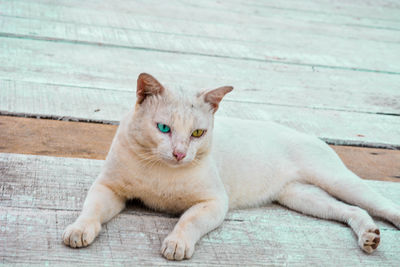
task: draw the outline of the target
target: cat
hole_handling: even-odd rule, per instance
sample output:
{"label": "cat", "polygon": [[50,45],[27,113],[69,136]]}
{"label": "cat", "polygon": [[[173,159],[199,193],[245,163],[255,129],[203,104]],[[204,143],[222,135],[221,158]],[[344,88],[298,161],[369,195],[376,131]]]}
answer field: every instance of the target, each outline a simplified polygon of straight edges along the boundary
{"label": "cat", "polygon": [[161,254],[169,260],[179,260],[192,258],[196,242],[204,235],[219,226],[223,221],[229,209],[261,206],[275,201],[282,205],[305,214],[346,223],[353,229],[358,238],[358,244],[364,252],[371,253],[378,247],[380,240],[380,231],[369,214],[383,218],[400,228],[400,206],[373,191],[357,176],[348,170],[333,150],[317,137],[310,136],[272,122],[260,122],[214,117],[222,98],[234,88],[227,86],[190,95],[167,89],[151,75],[142,72],[137,79],[137,99],[135,107],[120,123],[101,173],[90,188],[81,213],[75,222],[66,228],[62,237],[65,244],[71,247],[85,247],[94,241],[103,224],[123,210],[128,199],[139,199],[146,205],[155,210],[182,215],[173,230],[162,243]]}

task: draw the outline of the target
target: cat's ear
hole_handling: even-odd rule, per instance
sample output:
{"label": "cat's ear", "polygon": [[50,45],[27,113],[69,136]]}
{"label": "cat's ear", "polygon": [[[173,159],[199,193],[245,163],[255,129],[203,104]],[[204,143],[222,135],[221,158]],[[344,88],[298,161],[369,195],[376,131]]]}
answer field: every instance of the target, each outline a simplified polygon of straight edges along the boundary
{"label": "cat's ear", "polygon": [[145,73],[141,73],[138,77],[137,84],[137,89],[136,93],[137,99],[137,104],[141,104],[145,99],[145,98],[149,96],[162,94],[165,90],[163,86],[152,76],[149,74]]}
{"label": "cat's ear", "polygon": [[203,97],[204,101],[209,104],[211,105],[214,114],[217,111],[219,104],[222,99],[225,95],[233,90],[233,87],[231,86],[222,86],[224,87],[219,87],[219,88],[204,92],[200,94],[200,97]]}

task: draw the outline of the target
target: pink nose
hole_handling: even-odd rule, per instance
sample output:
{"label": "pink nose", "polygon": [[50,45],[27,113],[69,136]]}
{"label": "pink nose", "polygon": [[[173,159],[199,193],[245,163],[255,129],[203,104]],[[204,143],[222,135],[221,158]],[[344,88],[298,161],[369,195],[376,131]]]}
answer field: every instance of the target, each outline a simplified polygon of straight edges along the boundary
{"label": "pink nose", "polygon": [[186,155],[187,154],[174,150],[173,153],[173,155],[177,160],[178,161],[182,160]]}

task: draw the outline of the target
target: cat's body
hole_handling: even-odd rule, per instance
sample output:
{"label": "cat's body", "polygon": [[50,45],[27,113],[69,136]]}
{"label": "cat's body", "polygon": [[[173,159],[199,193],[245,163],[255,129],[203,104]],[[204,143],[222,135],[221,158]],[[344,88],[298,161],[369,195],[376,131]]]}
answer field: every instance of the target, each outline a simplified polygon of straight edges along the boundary
{"label": "cat's body", "polygon": [[[104,175],[104,183],[122,193],[129,199],[136,198],[140,199],[148,206],[157,210],[173,213],[181,213],[190,207],[200,199],[204,198],[206,189],[214,189],[216,181],[209,173],[214,166],[218,171],[219,180],[223,185],[229,199],[229,209],[255,206],[271,202],[286,184],[292,181],[305,181],[300,172],[301,166],[296,166],[295,158],[301,157],[297,151],[311,159],[307,143],[312,143],[322,151],[326,152],[331,149],[321,141],[272,122],[259,122],[219,117],[215,119],[212,153],[199,164],[188,168],[166,168],[162,165],[149,162],[145,168],[139,159],[131,159],[136,155],[129,155],[129,137],[126,136],[129,119],[133,117],[131,112],[121,123],[118,133],[108,157],[106,164],[113,164],[116,160],[120,166],[116,168],[106,166],[105,169],[112,170],[113,174]],[[110,175],[114,177],[118,171],[118,181],[109,180]],[[301,137],[304,142],[296,143]],[[121,157],[125,161],[121,167]],[[211,176],[210,182],[214,185],[206,183]],[[199,190],[199,197],[195,195]],[[219,189],[216,193],[221,194]],[[116,159],[111,161],[111,157]]]}
{"label": "cat's body", "polygon": [[[163,243],[162,254],[169,259],[181,260],[192,256],[195,244],[201,236],[219,226],[222,222],[228,209],[257,206],[276,201],[295,210],[318,217],[347,222],[357,234],[360,247],[370,254],[380,242],[379,230],[368,213],[361,209],[336,200],[332,196],[365,209],[373,215],[382,217],[400,227],[400,207],[379,195],[366,186],[361,179],[348,170],[330,147],[316,137],[309,136],[271,122],[255,122],[224,118],[216,118],[214,123],[214,114],[223,96],[233,88],[224,87],[189,98],[181,98],[167,91],[150,75],[142,74],[138,81],[138,101],[135,109],[122,120],[102,171],[90,190],[81,215],[74,224],[70,225],[63,234],[64,243],[73,247],[85,246],[91,243],[100,231],[101,225],[122,210],[127,199],[138,198],[146,205],[154,209],[171,213],[183,213],[177,225]],[[201,135],[195,137],[195,131],[201,129]]]}

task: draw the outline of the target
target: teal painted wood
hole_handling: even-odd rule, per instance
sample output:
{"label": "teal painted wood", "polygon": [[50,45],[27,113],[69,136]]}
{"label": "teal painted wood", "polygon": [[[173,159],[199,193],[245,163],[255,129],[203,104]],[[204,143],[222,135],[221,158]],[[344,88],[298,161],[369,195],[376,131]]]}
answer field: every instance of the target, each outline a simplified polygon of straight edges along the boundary
{"label": "teal painted wood", "polygon": [[[239,5],[247,5],[256,8],[261,7],[267,9],[274,9],[287,10],[300,13],[302,12],[315,15],[316,14],[323,14],[326,16],[343,17],[358,18],[362,19],[366,18],[372,20],[399,21],[398,13],[400,8],[399,2],[393,0],[383,1],[373,1],[355,0],[351,1],[343,0],[334,1],[334,2],[327,0],[316,0],[304,1],[288,0],[279,2],[250,0],[251,1],[242,1],[229,1],[234,2]],[[332,8],[328,12],[327,8]]]}
{"label": "teal painted wood", "polygon": [[[306,265],[343,266],[396,266],[400,259],[400,249],[397,245],[400,235],[400,231],[387,223],[380,221],[376,221],[380,228],[382,241],[380,246],[374,254],[368,255],[361,251],[351,230],[343,224],[314,218],[291,211],[277,205],[271,205],[261,208],[231,211],[221,227],[206,235],[197,245],[195,254],[191,260],[182,262],[168,262],[162,258],[159,252],[162,241],[173,227],[178,219],[161,213],[155,213],[137,205],[131,205],[104,226],[99,236],[91,246],[83,249],[71,249],[62,244],[61,235],[64,228],[78,217],[87,190],[99,172],[103,161],[13,154],[0,154],[1,185],[2,191],[0,198],[0,240],[1,264],[9,266],[20,265],[67,265],[91,266],[95,265],[110,266],[122,265],[149,266],[174,265],[192,266],[207,265],[230,266],[237,264],[249,266],[264,265]],[[366,181],[369,185],[396,202],[400,201],[400,183]]]}
{"label": "teal painted wood", "polygon": [[[298,64],[308,66],[314,65],[325,68],[340,68],[350,70],[380,72],[396,74],[400,74],[400,67],[390,62],[400,61],[400,44],[391,42],[361,40],[353,37],[341,38],[318,34],[305,34],[304,32],[280,30],[282,26],[274,30],[269,30],[270,26],[266,29],[255,31],[242,30],[247,34],[242,34],[236,28],[235,35],[243,37],[234,39],[214,38],[175,34],[169,34],[137,30],[130,30],[125,27],[119,28],[88,26],[76,24],[75,18],[80,16],[75,15],[69,19],[70,23],[50,23],[40,20],[30,20],[18,18],[2,17],[8,22],[4,24],[3,35],[15,35],[20,37],[57,39],[75,42],[76,41],[105,44],[136,48],[154,49],[164,51],[206,55],[260,61],[282,62],[286,64]],[[116,12],[122,7],[117,4],[110,9]],[[103,17],[99,12],[90,21]],[[223,31],[214,26],[213,32],[218,33]],[[371,57],[370,55],[379,53],[379,57]],[[242,14],[242,17],[251,17],[250,14]],[[396,35],[394,31],[389,35]],[[80,7],[79,12],[83,12]]]}
{"label": "teal painted wood", "polygon": [[[145,15],[134,13],[138,9],[128,10],[130,6],[125,6],[125,10],[114,11],[112,6],[101,6],[81,8],[87,1],[78,5],[62,5],[59,0],[57,5],[47,5],[38,1],[33,2],[9,1],[1,0],[2,11],[0,15],[9,18],[36,19],[49,23],[73,23],[88,27],[93,26],[113,28],[120,31],[129,30],[170,34],[195,36],[231,40],[254,41],[258,42],[266,39],[269,35],[297,33],[301,33],[307,36],[320,35],[348,39],[372,40],[380,42],[391,42],[398,43],[400,38],[392,28],[382,29],[372,25],[340,24],[341,20],[335,23],[323,22],[316,22],[305,20],[296,20],[290,16],[280,17],[273,17],[276,8],[272,9],[268,17],[264,17],[264,23],[252,23],[252,17],[246,16],[246,23],[238,23],[230,20],[220,21],[201,21],[180,19],[175,13],[173,17]],[[358,15],[355,20],[359,22],[362,16],[359,12],[360,6],[349,10],[345,8],[340,9],[354,13],[356,8]],[[387,15],[392,9],[388,8],[383,10]],[[372,11],[376,12],[383,9],[374,7]],[[243,8],[250,3],[245,2],[239,8]],[[395,15],[398,16],[398,10],[394,9]],[[52,8],[48,13],[42,11]],[[299,2],[304,6],[304,2]],[[157,8],[153,3],[153,8]],[[283,27],[285,31],[281,32]]]}
{"label": "teal painted wood", "polygon": [[[238,15],[250,15],[257,18],[272,17],[277,17],[302,21],[311,21],[317,23],[326,23],[339,24],[349,26],[364,26],[387,27],[387,28],[399,26],[400,19],[398,19],[399,5],[397,1],[381,1],[373,3],[368,1],[322,1],[318,0],[310,1],[303,1],[287,0],[282,2],[266,1],[243,1],[243,0],[224,2],[220,2],[212,1],[202,1],[191,6],[205,9],[229,12]],[[190,0],[183,2],[190,6]]]}
{"label": "teal painted wood", "polygon": [[[341,2],[319,1],[298,1],[294,0],[274,3],[270,1],[238,1],[220,2],[211,0],[198,2],[173,0],[168,2],[155,0],[149,1],[132,1],[128,5],[124,0],[108,1],[102,2],[100,6],[97,1],[87,1],[80,3],[66,0],[54,2],[50,0],[37,0],[35,5],[28,0],[12,1],[10,5],[6,0],[1,0],[8,6],[12,7],[19,16],[27,11],[19,11],[21,7],[29,12],[36,13],[39,9],[54,8],[51,16],[55,18],[65,17],[64,13],[74,9],[82,8],[84,10],[99,10],[114,15],[111,9],[122,15],[127,14],[132,16],[143,15],[161,18],[171,18],[189,21],[198,21],[211,23],[238,24],[245,22],[251,25],[256,25],[265,21],[265,17],[291,19],[299,21],[309,21],[317,23],[339,24],[346,25],[350,23],[356,23],[363,26],[370,26],[394,28],[400,25],[400,21],[397,16],[399,7],[397,1],[381,1],[374,3],[363,1]],[[31,11],[27,6],[32,7]]]}

